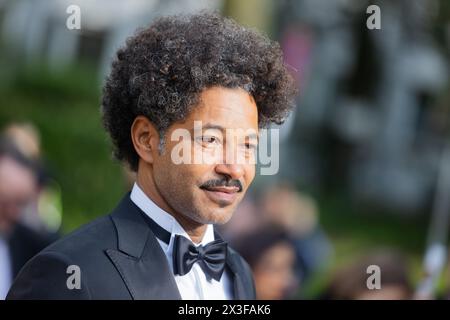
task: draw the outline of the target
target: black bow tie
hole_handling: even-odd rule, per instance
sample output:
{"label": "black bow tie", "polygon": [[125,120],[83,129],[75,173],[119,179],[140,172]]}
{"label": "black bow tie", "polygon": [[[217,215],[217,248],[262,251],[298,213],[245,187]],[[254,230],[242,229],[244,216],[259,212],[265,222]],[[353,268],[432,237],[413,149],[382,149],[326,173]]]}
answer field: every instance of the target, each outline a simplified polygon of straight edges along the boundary
{"label": "black bow tie", "polygon": [[[204,246],[202,245],[196,246],[188,239],[180,235],[175,235],[173,247],[173,266],[175,275],[184,275],[188,273],[196,262],[198,262],[203,271],[212,278],[219,282],[225,268],[227,250],[227,243],[221,239],[211,242]],[[144,213],[143,215],[149,226],[157,238],[168,244],[170,243],[171,234]]]}
{"label": "black bow tie", "polygon": [[188,239],[180,235],[175,235],[173,247],[173,260],[174,272],[175,274],[184,275],[188,273],[196,262],[198,262],[203,271],[217,281],[219,282],[225,267],[227,248],[227,243],[220,239],[211,242],[204,246],[196,246]]}

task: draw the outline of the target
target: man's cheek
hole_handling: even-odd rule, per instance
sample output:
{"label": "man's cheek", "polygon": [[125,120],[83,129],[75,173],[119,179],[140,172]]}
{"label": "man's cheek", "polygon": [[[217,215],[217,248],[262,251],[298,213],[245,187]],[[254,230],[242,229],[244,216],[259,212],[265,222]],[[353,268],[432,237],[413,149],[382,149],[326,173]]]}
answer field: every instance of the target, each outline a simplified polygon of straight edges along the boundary
{"label": "man's cheek", "polygon": [[255,165],[250,165],[250,166],[246,168],[246,184],[245,189],[246,189],[250,186],[253,181],[255,177],[256,168]]}

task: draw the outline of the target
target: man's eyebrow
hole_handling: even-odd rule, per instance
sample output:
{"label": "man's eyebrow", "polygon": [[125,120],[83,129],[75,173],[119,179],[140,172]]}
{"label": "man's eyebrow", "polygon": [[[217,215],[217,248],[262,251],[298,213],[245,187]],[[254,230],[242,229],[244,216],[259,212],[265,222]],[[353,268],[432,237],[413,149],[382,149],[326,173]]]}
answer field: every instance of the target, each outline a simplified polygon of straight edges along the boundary
{"label": "man's eyebrow", "polygon": [[[223,132],[227,131],[225,130],[227,129],[220,125],[211,123],[206,123],[208,124],[202,125],[202,129],[211,129],[218,130]],[[249,138],[250,139],[256,139],[259,143],[259,134],[255,133],[251,133],[245,136]]]}
{"label": "man's eyebrow", "polygon": [[204,129],[214,129],[222,131],[225,131],[226,127],[225,129],[223,126],[215,124],[209,123],[206,124],[201,127]]}

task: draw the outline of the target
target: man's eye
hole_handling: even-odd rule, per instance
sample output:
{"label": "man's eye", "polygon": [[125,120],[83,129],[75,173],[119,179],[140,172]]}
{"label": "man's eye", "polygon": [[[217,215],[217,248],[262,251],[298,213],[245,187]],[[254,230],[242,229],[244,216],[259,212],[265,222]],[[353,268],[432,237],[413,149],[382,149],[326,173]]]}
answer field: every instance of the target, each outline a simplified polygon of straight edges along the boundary
{"label": "man's eye", "polygon": [[246,149],[249,150],[256,150],[256,148],[257,148],[255,144],[250,143],[246,143],[245,146]]}
{"label": "man's eye", "polygon": [[205,144],[217,144],[219,141],[217,137],[211,136],[203,136],[199,138],[200,142],[201,142]]}
{"label": "man's eye", "polygon": [[212,143],[216,141],[215,137],[203,137],[202,140],[204,142]]}

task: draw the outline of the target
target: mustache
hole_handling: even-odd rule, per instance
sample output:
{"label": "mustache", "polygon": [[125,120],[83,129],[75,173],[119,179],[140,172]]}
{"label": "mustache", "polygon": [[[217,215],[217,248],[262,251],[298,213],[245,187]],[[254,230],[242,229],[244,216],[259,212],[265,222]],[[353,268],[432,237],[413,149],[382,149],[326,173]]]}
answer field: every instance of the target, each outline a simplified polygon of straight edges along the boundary
{"label": "mustache", "polygon": [[219,179],[209,180],[200,186],[200,188],[205,189],[207,189],[215,187],[236,187],[239,189],[238,192],[241,192],[243,188],[242,183],[238,180],[229,179],[223,178],[224,179]]}

